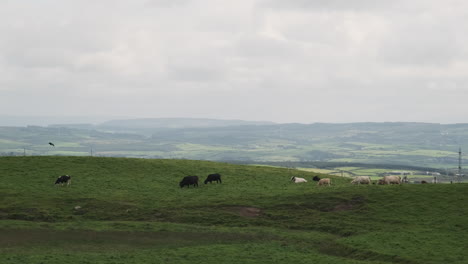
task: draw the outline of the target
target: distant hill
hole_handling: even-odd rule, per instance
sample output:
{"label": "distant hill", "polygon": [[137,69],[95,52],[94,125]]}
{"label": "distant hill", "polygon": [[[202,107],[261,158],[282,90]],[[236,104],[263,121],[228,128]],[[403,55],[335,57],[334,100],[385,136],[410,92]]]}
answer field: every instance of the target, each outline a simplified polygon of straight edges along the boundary
{"label": "distant hill", "polygon": [[131,129],[147,129],[156,128],[154,129],[163,128],[180,128],[203,127],[226,127],[231,126],[254,125],[272,125],[276,123],[270,122],[253,121],[233,120],[207,119],[201,118],[143,118],[141,119],[135,119],[113,120],[101,123],[96,127],[101,128]]}
{"label": "distant hill", "polygon": [[[96,125],[84,124],[56,125],[45,127],[34,126],[24,127],[0,127],[0,155],[72,155],[88,155],[130,157],[190,159],[204,160],[277,162],[286,161],[306,162],[311,161],[373,163],[371,164],[395,164],[442,168],[458,166],[458,151],[460,146],[465,153],[468,149],[468,124],[394,123],[358,123],[336,124],[319,123],[309,124],[279,124],[268,122],[256,122],[237,120],[191,119],[136,119],[107,121]],[[47,142],[54,142],[57,147],[51,148]],[[463,165],[468,161],[463,157]]]}
{"label": "distant hill", "polygon": [[113,132],[119,132],[140,134],[150,136],[157,131],[172,129],[201,128],[214,128],[240,126],[252,126],[273,125],[277,124],[273,122],[261,121],[227,120],[200,118],[138,118],[136,119],[117,119],[103,122],[96,124],[84,123],[80,124],[76,123],[57,123],[48,125],[51,127],[62,127],[84,129],[92,129]]}
{"label": "distant hill", "polygon": [[96,124],[112,119],[121,118],[119,117],[113,117],[91,116],[44,116],[40,115],[34,116],[26,116],[4,115],[0,115],[0,126],[13,126],[17,127],[32,126],[47,126],[53,124],[62,124],[65,126],[76,124]]}

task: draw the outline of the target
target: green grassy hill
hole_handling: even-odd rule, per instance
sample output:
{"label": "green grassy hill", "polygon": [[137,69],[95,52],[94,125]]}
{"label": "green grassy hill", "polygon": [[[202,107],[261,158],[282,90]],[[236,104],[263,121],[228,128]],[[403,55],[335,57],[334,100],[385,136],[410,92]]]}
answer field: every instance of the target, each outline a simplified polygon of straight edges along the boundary
{"label": "green grassy hill", "polygon": [[[384,186],[351,186],[348,178],[332,177],[333,187],[319,187],[311,180],[313,176],[328,177],[317,173],[262,166],[247,166],[203,161],[181,160],[152,160],[144,159],[40,156],[42,157],[0,157],[0,263],[253,263],[468,263],[465,243],[468,239],[468,223],[465,216],[468,211],[468,184],[456,184]],[[197,188],[179,188],[178,183],[184,175],[198,175],[202,182],[208,173],[222,173],[223,184],[202,184]],[[55,179],[64,173],[72,176],[72,187],[53,186]],[[289,179],[292,175],[307,178],[309,182],[302,184],[290,183]]]}

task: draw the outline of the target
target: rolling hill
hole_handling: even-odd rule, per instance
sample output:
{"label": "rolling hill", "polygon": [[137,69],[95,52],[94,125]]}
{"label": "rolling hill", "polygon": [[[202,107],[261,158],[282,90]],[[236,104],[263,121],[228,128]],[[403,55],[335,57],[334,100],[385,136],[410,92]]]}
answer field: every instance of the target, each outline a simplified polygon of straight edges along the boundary
{"label": "rolling hill", "polygon": [[[420,123],[362,123],[340,124],[270,124],[263,122],[251,122],[231,120],[189,119],[138,119],[134,120],[115,120],[96,125],[87,124],[16,127],[0,127],[0,154],[5,156],[10,155],[63,155],[153,158],[168,158],[222,161],[271,162],[346,162],[378,164],[395,164],[450,169],[458,167],[458,151],[460,147],[464,150],[468,149],[468,124],[454,124],[448,125]],[[46,142],[54,142],[56,147],[52,149]]]}
{"label": "rolling hill", "polygon": [[[353,186],[349,184],[350,179],[284,168],[238,165],[207,161],[155,159],[41,156],[29,157],[0,157],[0,262],[5,264],[22,263],[343,263],[468,263],[464,242],[468,240],[468,226],[465,215],[468,210],[468,184],[413,184],[398,186]],[[197,188],[179,188],[178,183],[184,175],[199,175],[201,179],[214,172],[221,173],[223,184],[202,184]],[[333,186],[320,188],[311,180],[314,175],[332,178]],[[55,178],[63,174],[72,175],[72,185],[68,187],[54,186]],[[294,184],[289,181],[290,176],[304,177],[310,181],[303,184]]]}

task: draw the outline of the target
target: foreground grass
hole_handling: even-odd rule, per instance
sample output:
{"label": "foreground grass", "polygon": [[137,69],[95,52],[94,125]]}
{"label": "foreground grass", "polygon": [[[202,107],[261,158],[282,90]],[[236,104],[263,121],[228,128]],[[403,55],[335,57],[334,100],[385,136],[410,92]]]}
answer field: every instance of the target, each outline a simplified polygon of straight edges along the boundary
{"label": "foreground grass", "polygon": [[[468,241],[468,226],[464,215],[468,211],[467,184],[448,185],[352,186],[349,179],[333,177],[333,187],[317,187],[311,178],[321,174],[270,167],[244,166],[201,161],[179,160],[156,160],[74,157],[0,157],[0,263],[417,263],[468,263],[464,241]],[[201,184],[199,188],[178,188],[178,182],[185,175],[199,175],[202,182],[208,173],[222,173],[223,184]],[[72,175],[72,186],[68,188],[54,186],[55,177],[63,174]],[[310,182],[303,184],[291,184],[288,179],[293,175],[307,178]]]}

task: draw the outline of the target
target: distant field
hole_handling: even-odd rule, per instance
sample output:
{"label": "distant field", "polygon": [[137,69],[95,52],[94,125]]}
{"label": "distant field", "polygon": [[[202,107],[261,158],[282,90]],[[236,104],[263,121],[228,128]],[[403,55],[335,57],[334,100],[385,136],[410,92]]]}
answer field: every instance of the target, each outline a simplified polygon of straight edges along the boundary
{"label": "distant field", "polygon": [[328,174],[336,173],[338,171],[327,169],[310,168],[298,168],[296,169],[307,171],[319,173]]}
{"label": "distant field", "polygon": [[[195,120],[177,120],[177,126],[161,127],[162,124],[170,124],[159,120],[124,121],[107,123],[99,126],[83,124],[79,125],[42,127],[38,126],[18,127],[0,127],[0,156],[21,156],[25,154],[31,156],[66,155],[108,157],[126,157],[180,159],[224,161],[281,162],[290,161],[295,162],[310,161],[362,163],[375,164],[398,164],[425,167],[454,169],[458,167],[458,148],[468,149],[468,124],[447,125],[418,123],[362,123],[340,124],[280,124],[250,123],[240,122],[245,125],[206,127],[207,122],[198,127]],[[462,156],[462,164],[468,163],[468,159]],[[51,147],[47,142],[54,142],[56,147]]]}
{"label": "distant field", "polygon": [[[0,157],[0,264],[38,263],[271,263],[353,263],[362,264],[407,263],[413,264],[468,263],[468,253],[464,244],[468,239],[468,224],[463,212],[468,211],[468,184],[416,184],[381,186],[357,186],[349,184],[350,178],[277,167],[237,165],[226,163],[186,160],[80,157],[60,157],[42,156],[38,157]],[[179,188],[178,183],[184,175],[199,175],[202,182],[208,173],[222,173],[223,184],[202,184],[197,188]],[[72,175],[72,187],[54,186],[55,177],[64,174]],[[333,183],[331,187],[319,187],[312,180],[313,176],[330,177]],[[310,181],[301,185],[289,182],[291,176],[304,177]]]}

